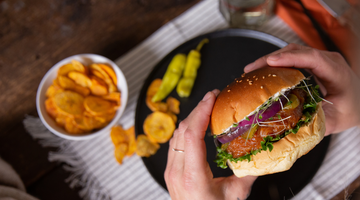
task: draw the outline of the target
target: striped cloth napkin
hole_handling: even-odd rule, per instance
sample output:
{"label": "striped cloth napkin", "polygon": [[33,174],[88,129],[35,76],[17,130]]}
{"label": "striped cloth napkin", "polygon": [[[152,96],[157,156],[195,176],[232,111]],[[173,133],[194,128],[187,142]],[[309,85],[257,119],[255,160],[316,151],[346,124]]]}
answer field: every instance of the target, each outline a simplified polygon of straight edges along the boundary
{"label": "striped cloth napkin", "polygon": [[[118,164],[114,157],[114,148],[109,135],[103,135],[88,141],[69,141],[55,136],[46,129],[38,118],[27,116],[24,121],[25,129],[44,146],[52,146],[59,147],[59,151],[49,153],[49,160],[68,163],[65,169],[73,173],[66,181],[72,187],[81,186],[80,196],[86,199],[113,199],[132,200],[143,199],[153,200],[170,199],[169,195],[151,176],[144,165],[140,157],[134,156],[125,159],[122,165]],[[115,61],[123,72],[127,80],[129,89],[129,99],[127,107],[123,116],[119,122],[125,129],[134,125],[135,109],[138,96],[144,81],[156,64],[167,54],[179,45],[196,36],[229,27],[218,10],[218,1],[214,0],[202,1],[178,17],[166,24],[127,54]],[[356,178],[360,175],[360,147],[360,128],[353,128],[332,137],[328,153],[321,167],[311,182],[297,195],[292,199],[329,199],[341,191]],[[304,44],[294,32],[279,18],[274,16],[264,25],[257,30],[268,33],[288,42]]]}

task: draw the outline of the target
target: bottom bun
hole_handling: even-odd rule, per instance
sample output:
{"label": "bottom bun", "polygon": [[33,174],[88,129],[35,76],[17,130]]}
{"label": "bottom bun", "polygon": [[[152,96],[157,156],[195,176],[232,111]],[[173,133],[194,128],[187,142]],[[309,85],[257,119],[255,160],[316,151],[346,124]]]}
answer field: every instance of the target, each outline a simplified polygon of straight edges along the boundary
{"label": "bottom bun", "polygon": [[325,131],[325,116],[320,102],[317,107],[317,110],[313,117],[312,121],[306,126],[301,127],[296,134],[290,134],[283,138],[277,142],[273,143],[273,149],[271,152],[267,151],[263,151],[253,156],[250,162],[244,161],[235,163],[228,160],[228,164],[229,166],[237,177],[243,177],[249,175],[258,176],[280,172],[290,169],[297,159],[306,154],[312,149],[323,139]]}

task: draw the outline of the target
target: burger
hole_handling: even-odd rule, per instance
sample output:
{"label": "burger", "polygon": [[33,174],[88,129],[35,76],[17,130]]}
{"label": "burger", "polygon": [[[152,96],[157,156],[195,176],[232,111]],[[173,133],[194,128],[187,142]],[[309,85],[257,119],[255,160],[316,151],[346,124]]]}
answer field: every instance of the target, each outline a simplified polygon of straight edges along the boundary
{"label": "burger", "polygon": [[229,166],[237,177],[241,177],[249,175],[258,176],[289,170],[296,160],[311,150],[323,139],[325,131],[325,117],[321,105],[322,98],[319,96],[318,87],[308,83],[308,79],[298,70],[291,68],[281,68],[265,67],[242,75],[221,91],[215,102],[211,116],[210,126],[217,148],[217,157],[215,161],[219,167],[226,168]]}

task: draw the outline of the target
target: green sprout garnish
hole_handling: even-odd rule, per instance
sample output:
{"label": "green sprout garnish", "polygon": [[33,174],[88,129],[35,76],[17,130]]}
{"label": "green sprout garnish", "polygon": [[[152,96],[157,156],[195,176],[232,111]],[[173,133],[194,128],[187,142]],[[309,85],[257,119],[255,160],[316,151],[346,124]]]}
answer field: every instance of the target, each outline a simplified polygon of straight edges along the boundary
{"label": "green sprout garnish", "polygon": [[[313,114],[317,108],[317,104],[323,100],[320,96],[318,91],[319,87],[318,84],[314,87],[307,85],[304,81],[304,85],[297,86],[307,92],[307,97],[305,100],[303,108],[303,115],[299,121],[297,122],[296,126],[291,129],[284,132],[283,134],[275,136],[269,136],[265,137],[261,143],[261,149],[253,150],[249,153],[243,156],[238,158],[234,158],[231,154],[227,153],[226,149],[224,148],[217,147],[218,154],[214,161],[216,162],[218,167],[225,169],[228,167],[226,163],[228,159],[229,161],[235,162],[247,160],[249,163],[251,160],[251,156],[256,154],[260,152],[269,150],[271,152],[273,149],[273,143],[277,142],[277,141],[291,133],[296,134],[302,126],[308,124],[312,119]],[[266,109],[266,105],[258,110]],[[273,100],[278,102],[279,98],[278,97]],[[251,120],[247,117],[244,118],[248,121]],[[259,119],[263,119],[261,115],[259,115]],[[277,115],[278,118],[281,119],[281,115]],[[293,102],[289,101],[288,103],[289,105]],[[273,120],[273,116],[268,119]],[[253,123],[251,127],[257,124]],[[267,104],[271,105],[269,102]]]}

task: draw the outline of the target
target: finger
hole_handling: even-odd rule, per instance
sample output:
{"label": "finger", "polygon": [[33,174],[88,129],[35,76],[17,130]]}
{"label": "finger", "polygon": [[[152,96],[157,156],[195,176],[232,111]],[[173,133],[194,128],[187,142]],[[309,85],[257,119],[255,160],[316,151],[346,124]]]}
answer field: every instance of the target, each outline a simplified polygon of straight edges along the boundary
{"label": "finger", "polygon": [[[189,125],[184,135],[185,139],[185,171],[195,173],[203,174],[204,170],[208,168],[208,164],[206,158],[206,150],[204,138],[209,122],[212,109],[217,95],[217,91],[209,92],[205,95],[203,99],[193,111],[190,115],[191,117],[189,121]],[[196,165],[193,164],[196,163]]]}
{"label": "finger", "polygon": [[169,144],[167,167],[167,168],[171,168],[172,170],[177,171],[181,176],[183,171],[184,163],[184,153],[175,151],[176,150],[184,150],[184,133],[187,128],[187,119],[186,119],[181,122],[180,122],[179,126],[174,132],[173,136],[170,141]]}
{"label": "finger", "polygon": [[292,43],[279,50],[273,52],[269,54],[258,59],[252,63],[251,63],[246,66],[245,65],[244,72],[247,73],[248,73],[257,69],[264,67],[268,65],[267,62],[267,58],[272,55],[291,50],[309,49],[309,47],[307,47],[300,45]]}
{"label": "finger", "polygon": [[345,74],[347,70],[343,67],[347,65],[345,61],[341,62],[334,60],[339,60],[339,54],[332,52],[324,52],[319,50],[313,49],[303,49],[301,50],[294,50],[283,52],[269,56],[267,60],[268,65],[276,67],[293,67],[305,69],[309,69],[319,80],[326,88],[327,92],[338,92],[341,88],[337,83],[347,81],[342,79],[349,76],[338,76],[338,72],[341,71]]}

